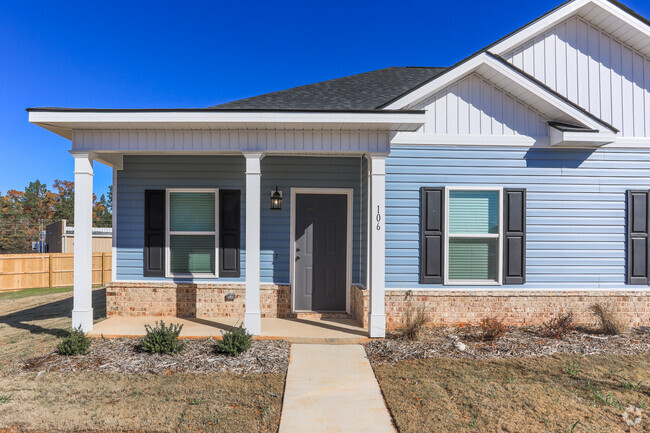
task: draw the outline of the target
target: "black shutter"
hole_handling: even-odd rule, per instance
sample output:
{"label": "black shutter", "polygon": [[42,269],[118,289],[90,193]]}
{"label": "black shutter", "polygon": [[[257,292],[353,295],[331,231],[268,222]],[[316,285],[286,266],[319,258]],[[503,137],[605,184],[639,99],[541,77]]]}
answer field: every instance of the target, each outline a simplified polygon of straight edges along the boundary
{"label": "black shutter", "polygon": [[626,283],[632,285],[648,285],[650,281],[648,277],[649,264],[648,225],[650,200],[648,199],[649,191],[627,190],[627,203],[626,208],[627,214],[626,235],[627,233],[626,252]]}
{"label": "black shutter", "polygon": [[504,225],[503,254],[503,284],[524,284],[526,280],[526,189],[506,188],[503,193]]}
{"label": "black shutter", "polygon": [[145,190],[145,211],[144,254],[144,268],[143,272],[144,276],[153,277],[164,277],[165,252],[165,190]]}
{"label": "black shutter", "polygon": [[420,284],[443,284],[444,248],[444,188],[440,187],[422,187],[420,191],[421,196],[420,203]]}
{"label": "black shutter", "polygon": [[220,228],[219,236],[220,242],[219,246],[220,250],[219,259],[219,277],[240,277],[240,248],[241,226],[240,214],[241,204],[241,192],[238,190],[220,190]]}

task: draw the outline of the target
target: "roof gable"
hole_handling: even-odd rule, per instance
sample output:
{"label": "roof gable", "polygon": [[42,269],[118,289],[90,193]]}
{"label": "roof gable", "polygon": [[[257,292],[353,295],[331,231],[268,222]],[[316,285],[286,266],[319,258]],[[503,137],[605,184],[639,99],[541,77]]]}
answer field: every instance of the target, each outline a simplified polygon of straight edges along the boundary
{"label": "roof gable", "polygon": [[399,109],[421,107],[423,101],[449,87],[471,74],[478,74],[499,88],[533,108],[544,117],[550,120],[580,125],[587,128],[617,133],[616,129],[552,90],[534,78],[497,56],[489,53],[479,53],[451,69],[387,106],[386,109]]}
{"label": "roof gable", "polygon": [[650,21],[618,2],[611,0],[571,0],[521,28],[485,49],[499,55],[504,55],[510,51],[546,32],[566,20],[576,16],[580,17],[589,23],[599,28],[624,44],[650,58]]}
{"label": "roof gable", "polygon": [[305,110],[373,110],[392,99],[441,73],[446,68],[432,67],[390,67],[387,68],[321,82],[288,89],[221,104],[210,108],[219,109],[282,109]]}

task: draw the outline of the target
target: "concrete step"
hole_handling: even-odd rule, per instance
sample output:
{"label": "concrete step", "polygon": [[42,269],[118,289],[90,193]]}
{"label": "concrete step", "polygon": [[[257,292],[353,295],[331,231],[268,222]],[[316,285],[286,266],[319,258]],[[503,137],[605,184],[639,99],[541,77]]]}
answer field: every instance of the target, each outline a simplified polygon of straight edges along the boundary
{"label": "concrete step", "polygon": [[291,314],[292,318],[301,319],[311,320],[332,319],[355,319],[348,314],[344,312],[322,312],[314,311],[312,312],[300,312]]}

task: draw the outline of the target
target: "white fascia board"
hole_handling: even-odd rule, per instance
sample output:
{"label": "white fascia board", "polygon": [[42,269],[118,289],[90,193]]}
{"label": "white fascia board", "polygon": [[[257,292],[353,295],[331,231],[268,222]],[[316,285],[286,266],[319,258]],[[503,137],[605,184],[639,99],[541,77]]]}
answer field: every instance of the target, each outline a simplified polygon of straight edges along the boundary
{"label": "white fascia board", "polygon": [[591,4],[604,10],[623,21],[636,30],[650,38],[650,27],[625,11],[606,0],[576,0],[563,6],[523,28],[506,38],[489,47],[489,51],[502,55],[543,33],[549,29],[579,12],[580,9]]}
{"label": "white fascia board", "polygon": [[447,87],[478,69],[484,62],[487,57],[484,52],[473,57],[458,65],[452,70],[443,73],[428,83],[414,90],[384,107],[384,109],[391,110],[396,110],[411,106],[421,101]]}
{"label": "white fascia board", "polygon": [[231,123],[254,124],[277,123],[322,123],[387,125],[404,124],[420,125],[424,123],[424,113],[410,113],[328,112],[261,112],[207,111],[122,111],[29,111],[29,119],[31,123],[46,125],[53,127],[69,128],[69,124],[97,123],[114,124],[118,126],[122,124],[152,123],[171,124],[192,124],[197,123],[208,124]]}
{"label": "white fascia board", "polygon": [[515,67],[507,65],[485,52],[478,55],[457,66],[454,70],[444,74],[387,106],[386,109],[397,109],[411,106],[419,102],[451,85],[482,67],[487,67],[525,89],[563,113],[569,116],[584,126],[593,129],[611,129],[606,125],[602,124],[561,98],[546,89],[538,83],[513,69]]}
{"label": "white fascia board", "polygon": [[591,148],[601,147],[601,146],[612,143],[616,141],[616,134],[605,132],[589,132],[567,131],[562,131],[550,126],[550,145],[553,147],[568,147]]}

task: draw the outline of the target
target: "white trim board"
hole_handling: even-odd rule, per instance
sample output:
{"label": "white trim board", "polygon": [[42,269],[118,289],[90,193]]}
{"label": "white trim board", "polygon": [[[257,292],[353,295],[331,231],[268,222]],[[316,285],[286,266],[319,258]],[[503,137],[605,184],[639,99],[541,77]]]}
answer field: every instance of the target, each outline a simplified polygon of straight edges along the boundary
{"label": "white trim board", "polygon": [[541,293],[548,292],[560,292],[564,293],[579,292],[589,292],[587,291],[599,292],[614,291],[622,293],[629,292],[650,292],[650,287],[646,286],[620,286],[587,287],[575,287],[565,286],[561,288],[544,288],[528,287],[525,285],[484,286],[461,286],[429,287],[393,288],[387,287],[385,291],[396,291],[433,292],[451,292],[455,293],[462,292],[470,292],[474,293],[479,292],[537,292]]}
{"label": "white trim board", "polygon": [[[584,16],[588,15],[592,8],[596,8],[618,19],[620,24],[619,28],[626,27],[631,30],[634,30],[650,39],[650,27],[632,15],[607,0],[574,0],[541,17],[520,29],[511,35],[496,43],[489,47],[490,51],[500,54],[504,54],[526,42],[540,35],[561,22],[575,15]],[[648,49],[648,44],[640,43]],[[646,51],[644,55],[648,55],[650,51]]]}
{"label": "white trim board", "polygon": [[52,111],[35,109],[29,112],[29,121],[65,138],[73,139],[73,131],[86,130],[126,130],[130,129],[153,130],[268,130],[299,130],[310,129],[322,131],[327,130],[381,130],[385,131],[396,130],[417,130],[424,122],[424,112],[413,111],[409,112],[299,112],[276,111],[272,112],[238,111],[176,111],[172,110],[158,111]]}
{"label": "white trim board", "polygon": [[[416,89],[388,105],[385,109],[396,109],[410,107],[422,102],[429,97],[434,95],[465,77],[475,73],[493,83],[495,75],[504,79],[507,85],[502,84],[498,86],[509,94],[519,93],[518,100],[534,108],[547,119],[571,123],[577,123],[585,127],[599,131],[617,133],[610,126],[597,120],[569,102],[550,91],[544,86],[528,77],[513,66],[489,53],[485,52],[477,55],[460,64],[453,69],[421,87]],[[512,92],[509,88],[520,90],[517,92]]]}
{"label": "white trim board", "polygon": [[347,231],[346,284],[346,312],[351,315],[351,304],[350,300],[352,267],[352,254],[353,250],[352,246],[353,236],[353,198],[354,188],[292,188],[290,190],[291,201],[290,206],[290,275],[291,297],[291,312],[295,314],[295,292],[294,288],[295,274],[295,212],[296,194],[333,194],[346,195],[347,199]]}

